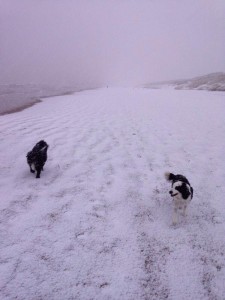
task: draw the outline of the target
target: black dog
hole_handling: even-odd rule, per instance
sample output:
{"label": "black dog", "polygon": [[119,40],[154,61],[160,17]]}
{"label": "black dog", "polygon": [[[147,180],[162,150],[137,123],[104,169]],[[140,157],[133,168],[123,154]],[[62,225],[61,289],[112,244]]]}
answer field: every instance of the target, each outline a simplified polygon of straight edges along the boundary
{"label": "black dog", "polygon": [[35,145],[31,151],[27,153],[27,162],[30,167],[30,172],[35,173],[35,171],[37,172],[36,177],[36,178],[40,178],[40,174],[46,161],[47,161],[47,153],[48,145],[45,141],[41,140]]}

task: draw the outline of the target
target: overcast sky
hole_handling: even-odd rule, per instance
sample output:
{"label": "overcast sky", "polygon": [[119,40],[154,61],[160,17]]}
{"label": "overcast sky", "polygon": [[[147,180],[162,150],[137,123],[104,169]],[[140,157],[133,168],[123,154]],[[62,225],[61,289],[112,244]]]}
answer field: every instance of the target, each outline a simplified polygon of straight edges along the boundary
{"label": "overcast sky", "polygon": [[220,71],[225,71],[225,0],[80,0],[0,0],[0,83],[41,83],[63,85],[79,84],[106,85],[135,85],[153,81],[191,77],[208,73]]}

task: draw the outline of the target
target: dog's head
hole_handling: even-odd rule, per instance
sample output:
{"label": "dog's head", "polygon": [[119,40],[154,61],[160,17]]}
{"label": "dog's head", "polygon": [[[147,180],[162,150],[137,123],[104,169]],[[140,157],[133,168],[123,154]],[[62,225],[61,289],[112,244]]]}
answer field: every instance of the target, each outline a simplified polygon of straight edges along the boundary
{"label": "dog's head", "polygon": [[43,149],[48,148],[48,144],[43,140],[42,140],[38,142],[35,147],[40,150],[43,150],[41,149],[45,148]]}
{"label": "dog's head", "polygon": [[42,140],[40,141],[33,147],[32,151],[35,152],[46,152],[49,146],[48,145],[45,141]]}
{"label": "dog's head", "polygon": [[172,186],[171,191],[170,189],[169,193],[171,196],[172,197],[183,198],[184,200],[188,199],[188,197],[192,194],[191,189],[191,187],[187,184],[181,181],[176,181]]}

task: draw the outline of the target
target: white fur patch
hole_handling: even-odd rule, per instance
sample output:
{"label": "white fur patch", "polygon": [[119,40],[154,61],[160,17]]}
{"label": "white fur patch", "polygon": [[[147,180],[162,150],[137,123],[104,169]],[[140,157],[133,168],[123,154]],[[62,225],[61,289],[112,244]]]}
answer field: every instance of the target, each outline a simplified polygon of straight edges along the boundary
{"label": "white fur patch", "polygon": [[31,169],[34,171],[36,171],[34,163],[31,164]]}

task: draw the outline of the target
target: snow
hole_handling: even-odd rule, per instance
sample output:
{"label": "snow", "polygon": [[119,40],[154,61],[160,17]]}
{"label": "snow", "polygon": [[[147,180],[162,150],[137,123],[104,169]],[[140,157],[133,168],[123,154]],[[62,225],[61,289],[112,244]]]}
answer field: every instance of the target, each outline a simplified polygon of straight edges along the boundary
{"label": "snow", "polygon": [[[139,88],[106,88],[77,93],[73,95],[49,98],[21,112],[0,117],[1,140],[0,147],[1,174],[0,181],[0,208],[1,236],[0,259],[0,299],[6,299],[152,299],[224,299],[225,291],[225,212],[224,193],[225,171],[224,167],[225,125],[225,92],[154,90]],[[172,203],[168,192],[170,187],[164,176],[165,171],[184,174],[194,187],[194,197],[189,207],[186,219],[181,217],[176,227],[172,226]],[[31,173],[26,162],[26,154],[40,138],[49,143],[48,160],[39,180]]]}

